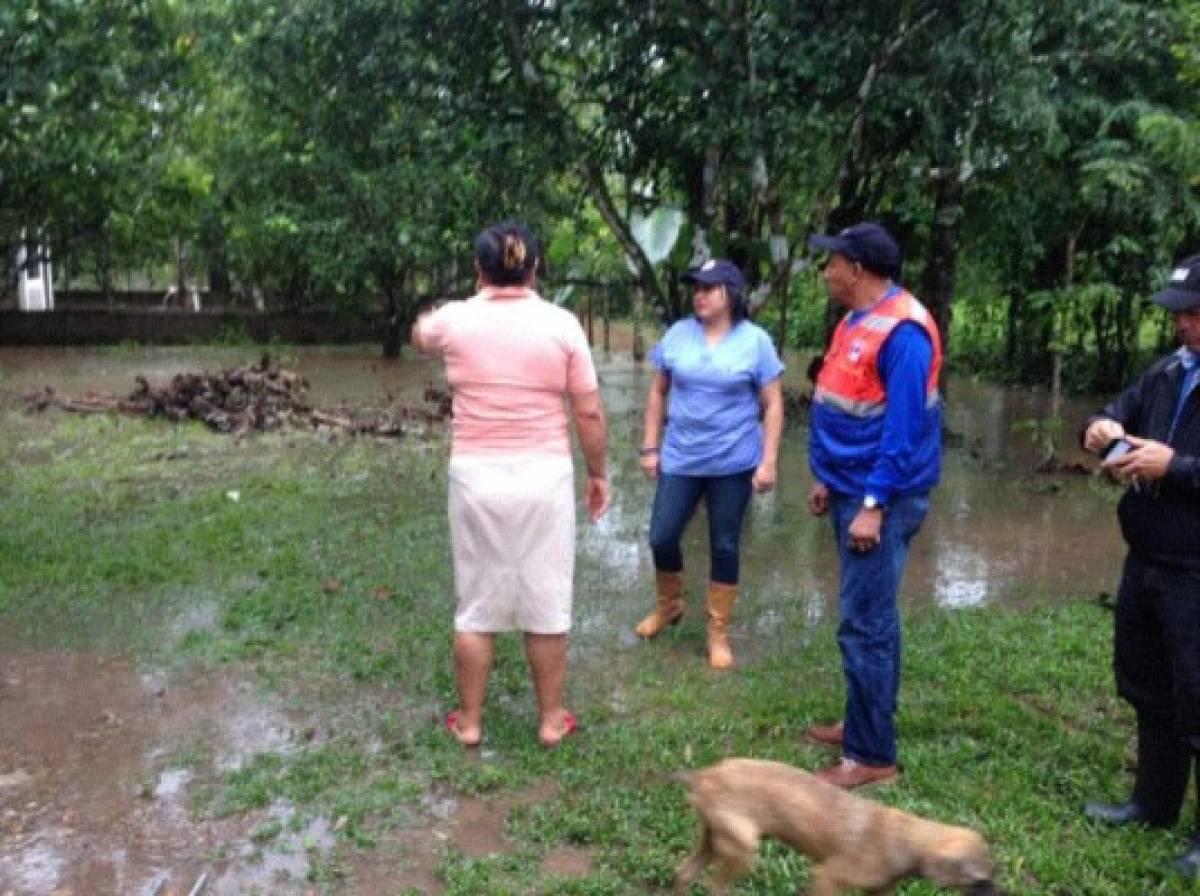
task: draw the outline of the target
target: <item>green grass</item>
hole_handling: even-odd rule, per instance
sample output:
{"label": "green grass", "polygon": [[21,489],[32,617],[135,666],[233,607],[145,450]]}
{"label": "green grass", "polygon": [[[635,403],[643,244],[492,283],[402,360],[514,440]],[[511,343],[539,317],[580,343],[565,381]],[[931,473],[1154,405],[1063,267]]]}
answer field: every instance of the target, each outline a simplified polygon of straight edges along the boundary
{"label": "green grass", "polygon": [[[455,701],[450,652],[452,592],[444,503],[444,444],[325,441],[306,435],[258,437],[239,444],[200,428],[109,417],[28,416],[9,408],[0,419],[0,630],[7,648],[46,646],[127,652],[182,677],[227,667],[250,672],[317,733],[285,752],[250,756],[234,771],[215,767],[212,744],[188,743],[171,760],[205,773],[193,811],[200,816],[238,815],[283,799],[304,813],[344,820],[337,833],[346,851],[375,849],[394,830],[427,823],[420,797],[434,791],[501,801],[549,784],[553,796],[511,809],[507,833],[513,848],[502,856],[473,860],[447,844],[437,870],[449,894],[614,894],[663,892],[694,841],[695,822],[670,772],[732,755],[757,756],[814,768],[831,757],[801,739],[807,724],[836,716],[842,699],[840,665],[829,622],[811,628],[798,608],[746,666],[723,676],[709,673],[700,661],[701,623],[695,618],[649,646],[600,625],[572,636],[571,702],[585,728],[555,752],[538,749],[528,677],[518,640],[502,637],[489,694],[484,758],[465,755],[440,728],[439,718]],[[920,611],[907,618],[900,728],[903,776],[873,796],[912,812],[978,828],[991,840],[1010,893],[1135,895],[1187,891],[1163,879],[1159,868],[1184,846],[1186,830],[1101,832],[1077,811],[1085,798],[1126,795],[1133,720],[1111,685],[1111,614],[1080,595],[1063,601],[1026,610]],[[612,583],[598,561],[582,557],[578,607],[611,606],[614,625],[633,622],[644,598]],[[807,861],[772,844],[739,894],[791,893],[807,879]],[[587,850],[592,871],[578,880],[542,876],[540,858],[562,845]],[[337,852],[315,865],[312,884],[332,894],[346,887]],[[901,889],[907,895],[933,892],[917,881]],[[280,834],[268,824],[255,834],[264,843]]]}

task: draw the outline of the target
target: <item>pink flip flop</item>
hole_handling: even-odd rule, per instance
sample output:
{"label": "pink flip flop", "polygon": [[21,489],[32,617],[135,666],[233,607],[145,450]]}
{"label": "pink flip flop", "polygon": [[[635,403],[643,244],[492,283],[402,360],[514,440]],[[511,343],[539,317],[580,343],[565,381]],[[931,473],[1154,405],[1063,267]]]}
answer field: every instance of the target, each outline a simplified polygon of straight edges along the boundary
{"label": "pink flip flop", "polygon": [[468,748],[478,747],[481,741],[477,740],[472,742],[464,740],[458,727],[458,722],[461,716],[461,711],[455,710],[447,714],[445,718],[445,727],[459,742],[463,747]]}
{"label": "pink flip flop", "polygon": [[572,712],[566,711],[563,717],[563,732],[558,739],[551,741],[539,738],[540,742],[543,747],[548,749],[556,747],[564,740],[575,733],[578,728],[578,723],[576,718]]}

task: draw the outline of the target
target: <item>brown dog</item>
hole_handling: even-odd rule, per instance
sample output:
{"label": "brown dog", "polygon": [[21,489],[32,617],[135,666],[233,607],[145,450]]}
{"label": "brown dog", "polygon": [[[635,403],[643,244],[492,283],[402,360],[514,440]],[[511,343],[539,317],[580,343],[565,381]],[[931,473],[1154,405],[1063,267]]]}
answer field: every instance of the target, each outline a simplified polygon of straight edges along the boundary
{"label": "brown dog", "polygon": [[702,828],[699,847],[677,872],[675,894],[682,894],[710,862],[715,862],[714,883],[721,892],[754,861],[762,837],[774,837],[814,860],[810,896],[836,896],[856,887],[873,894],[889,894],[897,883],[908,877],[925,877],[941,886],[961,887],[973,896],[1000,893],[991,882],[993,863],[983,838],[972,830],[935,823],[854,795],[822,781],[807,772],[781,763],[733,758],[704,769],[678,774],[690,788],[689,800],[700,817]]}

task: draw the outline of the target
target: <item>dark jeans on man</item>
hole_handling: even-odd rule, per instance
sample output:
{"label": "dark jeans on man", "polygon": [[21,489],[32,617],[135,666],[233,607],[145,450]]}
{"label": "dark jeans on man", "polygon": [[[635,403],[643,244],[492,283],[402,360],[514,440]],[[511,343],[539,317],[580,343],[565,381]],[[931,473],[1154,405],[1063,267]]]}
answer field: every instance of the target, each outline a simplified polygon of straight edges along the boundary
{"label": "dark jeans on man", "polygon": [[1138,722],[1138,765],[1133,798],[1152,825],[1171,826],[1177,819],[1185,796],[1189,775],[1200,747],[1200,571],[1170,567],[1145,562],[1131,553],[1125,561],[1116,609],[1114,663],[1118,692],[1136,709]]}
{"label": "dark jeans on man", "polygon": [[837,543],[840,572],[838,643],[842,654],[846,688],[846,700],[843,751],[844,757],[872,766],[894,765],[897,756],[894,717],[897,706],[900,675],[901,630],[897,598],[911,539],[919,529],[929,509],[928,494],[894,498],[884,513],[879,545],[866,553],[850,550],[848,529],[862,507],[862,496],[833,495],[831,503],[831,518]]}
{"label": "dark jeans on man", "polygon": [[746,509],[752,493],[753,469],[740,473],[723,476],[688,476],[660,474],[651,514],[649,541],[656,569],[665,572],[679,572],[684,568],[680,541],[701,497],[705,499],[709,528],[710,555],[710,580],[724,584],[737,585],[739,576],[740,538]]}

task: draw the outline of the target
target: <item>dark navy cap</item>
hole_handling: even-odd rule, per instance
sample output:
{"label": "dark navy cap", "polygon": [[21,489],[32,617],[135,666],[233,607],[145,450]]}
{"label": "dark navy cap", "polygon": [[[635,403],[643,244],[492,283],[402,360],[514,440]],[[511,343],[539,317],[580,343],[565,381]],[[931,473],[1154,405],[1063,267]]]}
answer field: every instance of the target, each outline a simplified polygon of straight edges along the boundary
{"label": "dark navy cap", "polygon": [[1152,301],[1171,311],[1188,311],[1200,307],[1200,253],[1183,260],[1176,264],[1168,278],[1166,287],[1152,296]]}
{"label": "dark navy cap", "polygon": [[902,263],[902,254],[893,237],[882,225],[874,222],[863,222],[845,229],[836,235],[814,235],[809,237],[809,245],[816,249],[841,254],[876,274],[889,277],[899,276]]}
{"label": "dark navy cap", "polygon": [[723,285],[735,291],[740,292],[744,289],[745,281],[742,273],[736,264],[730,261],[722,259],[710,259],[698,267],[690,269],[681,277],[681,281],[686,284],[713,285]]}

